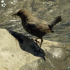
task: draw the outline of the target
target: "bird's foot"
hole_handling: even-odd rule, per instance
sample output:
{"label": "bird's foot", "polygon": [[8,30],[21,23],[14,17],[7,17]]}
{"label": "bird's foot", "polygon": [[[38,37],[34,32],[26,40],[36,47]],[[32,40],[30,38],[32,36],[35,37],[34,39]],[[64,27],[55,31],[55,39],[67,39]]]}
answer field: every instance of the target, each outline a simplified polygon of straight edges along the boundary
{"label": "bird's foot", "polygon": [[41,43],[37,40],[39,38],[36,39],[34,38],[32,39],[30,39],[37,43]]}
{"label": "bird's foot", "polygon": [[36,38],[32,39],[30,40],[32,40],[36,43],[41,47],[42,43],[39,42],[41,41],[36,40],[39,38],[35,39]]}
{"label": "bird's foot", "polygon": [[37,39],[30,39],[37,43],[41,43],[38,41],[37,40]]}
{"label": "bird's foot", "polygon": [[41,43],[38,41],[37,40],[37,39],[33,40],[37,43]]}

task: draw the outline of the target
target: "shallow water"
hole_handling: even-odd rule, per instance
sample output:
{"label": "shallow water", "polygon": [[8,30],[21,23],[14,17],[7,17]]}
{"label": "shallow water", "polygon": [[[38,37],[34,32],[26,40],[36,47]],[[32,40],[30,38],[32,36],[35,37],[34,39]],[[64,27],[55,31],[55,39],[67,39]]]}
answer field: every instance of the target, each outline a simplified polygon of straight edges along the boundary
{"label": "shallow water", "polygon": [[23,28],[21,24],[21,21],[19,17],[16,17],[16,18],[11,15],[16,12],[18,9],[22,8],[26,8],[31,11],[33,15],[42,19],[46,21],[49,21],[59,15],[61,15],[63,20],[62,21],[62,22],[56,25],[53,29],[55,31],[54,33],[46,34],[44,37],[44,39],[47,39],[52,41],[56,41],[68,43],[70,42],[70,30],[69,32],[70,28],[70,0],[0,0],[0,10],[1,8],[0,13],[0,28],[5,28],[11,30],[16,31],[23,34],[27,36],[33,37],[33,36],[27,33]]}

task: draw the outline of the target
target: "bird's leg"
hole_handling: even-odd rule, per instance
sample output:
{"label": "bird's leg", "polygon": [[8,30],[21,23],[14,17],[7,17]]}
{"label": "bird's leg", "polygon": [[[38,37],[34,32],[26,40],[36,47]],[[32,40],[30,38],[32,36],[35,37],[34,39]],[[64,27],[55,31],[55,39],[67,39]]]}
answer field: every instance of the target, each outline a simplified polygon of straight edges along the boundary
{"label": "bird's leg", "polygon": [[34,40],[38,43],[40,42],[36,40],[39,38],[37,38]]}
{"label": "bird's leg", "polygon": [[41,39],[40,48],[41,46],[43,41],[42,37]]}
{"label": "bird's leg", "polygon": [[36,40],[39,38],[35,38],[37,39],[31,39],[34,41],[38,43],[40,42]]}

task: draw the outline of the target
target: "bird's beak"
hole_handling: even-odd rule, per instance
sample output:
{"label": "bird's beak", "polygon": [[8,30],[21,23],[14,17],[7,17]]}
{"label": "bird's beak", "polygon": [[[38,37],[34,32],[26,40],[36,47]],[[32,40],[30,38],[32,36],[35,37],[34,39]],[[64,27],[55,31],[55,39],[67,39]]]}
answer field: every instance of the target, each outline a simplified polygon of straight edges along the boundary
{"label": "bird's beak", "polygon": [[11,16],[17,16],[17,13],[16,13]]}

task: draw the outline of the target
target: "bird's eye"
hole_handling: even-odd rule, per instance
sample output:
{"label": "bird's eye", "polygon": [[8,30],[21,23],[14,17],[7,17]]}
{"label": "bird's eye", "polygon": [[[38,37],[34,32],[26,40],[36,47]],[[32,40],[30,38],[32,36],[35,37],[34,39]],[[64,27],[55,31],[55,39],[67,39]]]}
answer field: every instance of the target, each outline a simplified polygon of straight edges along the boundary
{"label": "bird's eye", "polygon": [[23,14],[20,12],[17,13],[18,17],[19,16]]}

